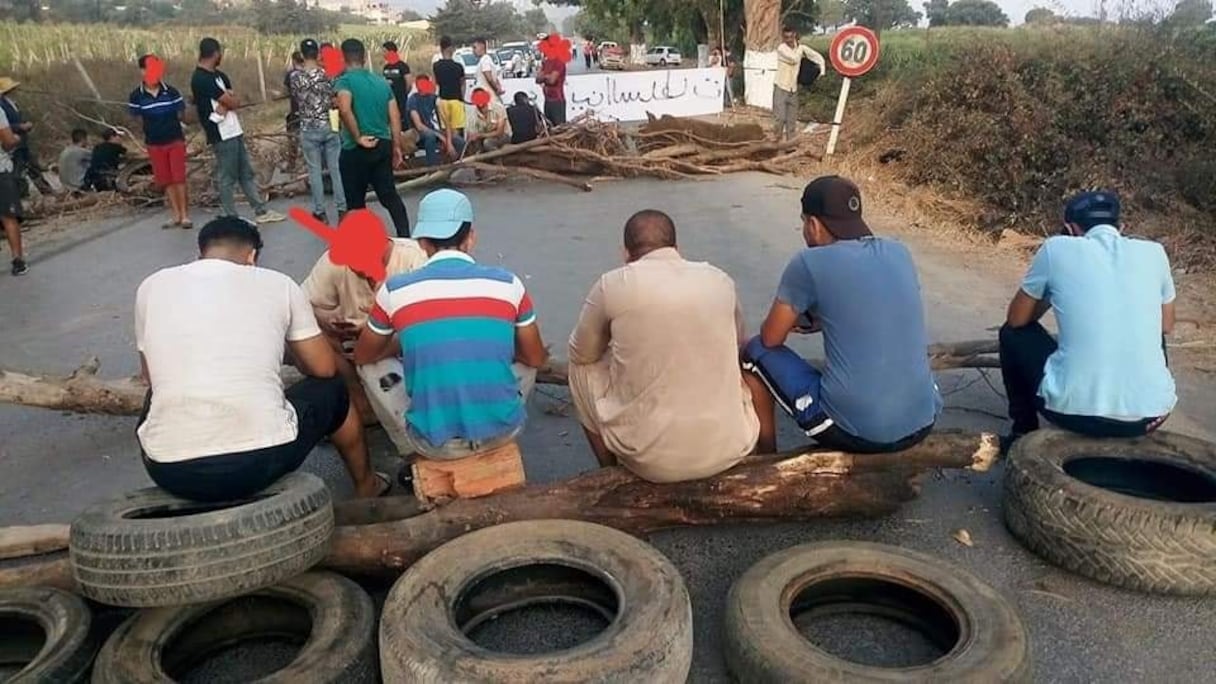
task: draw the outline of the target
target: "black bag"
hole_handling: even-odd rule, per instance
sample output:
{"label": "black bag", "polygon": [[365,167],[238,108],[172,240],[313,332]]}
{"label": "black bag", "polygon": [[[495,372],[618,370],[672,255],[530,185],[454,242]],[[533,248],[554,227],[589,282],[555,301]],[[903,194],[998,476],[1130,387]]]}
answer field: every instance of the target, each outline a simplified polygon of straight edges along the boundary
{"label": "black bag", "polygon": [[804,55],[801,60],[797,77],[797,82],[799,86],[808,87],[812,85],[821,74],[820,66]]}

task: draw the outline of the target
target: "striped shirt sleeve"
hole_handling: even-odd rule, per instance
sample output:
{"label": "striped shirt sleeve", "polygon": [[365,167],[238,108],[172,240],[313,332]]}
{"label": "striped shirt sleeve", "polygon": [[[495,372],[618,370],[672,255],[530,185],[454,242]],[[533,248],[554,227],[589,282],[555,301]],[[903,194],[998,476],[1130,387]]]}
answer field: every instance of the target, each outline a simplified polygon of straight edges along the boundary
{"label": "striped shirt sleeve", "polygon": [[516,327],[523,327],[535,323],[536,319],[532,300],[518,277],[515,276],[512,283],[517,295],[516,307],[517,313],[515,323]]}
{"label": "striped shirt sleeve", "polygon": [[367,321],[368,328],[379,335],[391,335],[394,331],[391,320],[391,308],[390,295],[387,284],[382,284],[377,291],[373,305],[369,313]]}

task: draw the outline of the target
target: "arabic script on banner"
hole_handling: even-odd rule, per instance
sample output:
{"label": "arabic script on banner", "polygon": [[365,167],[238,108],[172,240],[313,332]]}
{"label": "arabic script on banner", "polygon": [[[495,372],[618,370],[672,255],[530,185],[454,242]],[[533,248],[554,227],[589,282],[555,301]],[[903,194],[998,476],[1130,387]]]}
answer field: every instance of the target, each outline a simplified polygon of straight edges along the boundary
{"label": "arabic script on banner", "polygon": [[[725,85],[725,70],[721,68],[698,68],[581,74],[568,76],[565,88],[568,120],[590,111],[593,118],[603,121],[645,121],[647,112],[659,116],[666,114],[678,117],[700,116],[720,113],[723,109],[723,93]],[[523,91],[536,97],[538,106],[544,100],[539,86],[531,79],[503,79],[506,92],[505,101],[510,102],[516,92]]]}

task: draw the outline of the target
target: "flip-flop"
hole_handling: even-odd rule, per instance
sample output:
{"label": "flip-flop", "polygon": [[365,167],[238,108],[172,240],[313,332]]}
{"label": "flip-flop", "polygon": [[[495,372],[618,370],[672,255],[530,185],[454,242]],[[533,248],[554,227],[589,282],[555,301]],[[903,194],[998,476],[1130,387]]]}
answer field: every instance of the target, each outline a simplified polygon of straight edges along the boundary
{"label": "flip-flop", "polygon": [[190,229],[194,228],[194,224],[191,220],[187,219],[179,223],[179,227],[183,229]]}
{"label": "flip-flop", "polygon": [[179,227],[180,223],[176,221],[169,221],[161,225],[161,229],[170,229]]}
{"label": "flip-flop", "polygon": [[380,498],[388,496],[391,492],[392,488],[392,482],[389,476],[385,473],[379,471],[375,471],[374,476],[381,481],[384,485],[380,492],[377,493],[376,497]]}

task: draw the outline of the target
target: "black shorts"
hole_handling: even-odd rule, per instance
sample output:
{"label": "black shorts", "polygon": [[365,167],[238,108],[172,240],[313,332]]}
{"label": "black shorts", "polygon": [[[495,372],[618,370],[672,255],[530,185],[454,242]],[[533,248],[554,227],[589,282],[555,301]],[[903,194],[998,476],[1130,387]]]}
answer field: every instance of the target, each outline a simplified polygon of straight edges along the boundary
{"label": "black shorts", "polygon": [[21,218],[21,188],[16,172],[0,172],[0,218]]}
{"label": "black shorts", "polygon": [[[179,497],[200,501],[229,501],[243,499],[267,487],[285,475],[298,469],[310,452],[321,440],[337,431],[346,419],[349,409],[349,398],[344,381],[339,377],[325,379],[307,378],[285,390],[285,397],[297,413],[298,433],[296,439],[287,443],[249,451],[204,457],[169,463],[158,463],[143,455],[144,465],[151,479],[160,487]],[[139,424],[146,418],[151,396],[150,391]]]}

